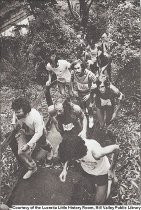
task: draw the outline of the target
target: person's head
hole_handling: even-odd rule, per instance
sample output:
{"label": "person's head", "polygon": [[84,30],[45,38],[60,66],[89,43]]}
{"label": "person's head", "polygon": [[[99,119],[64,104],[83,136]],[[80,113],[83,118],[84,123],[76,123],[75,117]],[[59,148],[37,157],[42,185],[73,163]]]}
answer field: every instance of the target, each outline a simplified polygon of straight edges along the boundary
{"label": "person's head", "polygon": [[50,54],[50,63],[53,67],[57,67],[58,65],[58,61],[59,59],[56,52],[54,51],[53,50]]}
{"label": "person's head", "polygon": [[16,115],[18,119],[21,119],[25,117],[27,113],[28,114],[31,110],[31,106],[30,103],[27,99],[23,97],[20,97],[16,99],[12,102],[12,108],[15,112]]}
{"label": "person's head", "polygon": [[81,76],[84,74],[85,70],[85,66],[83,62],[79,59],[80,60],[75,60],[71,65],[71,69],[74,70],[76,75]]}
{"label": "person's head", "polygon": [[97,87],[101,93],[105,93],[106,89],[108,89],[110,85],[110,81],[108,76],[103,75],[99,76],[99,77],[96,83],[97,85]]}
{"label": "person's head", "polygon": [[57,101],[54,103],[54,106],[57,113],[57,115],[66,115],[66,117],[69,117],[69,115],[71,112],[72,107],[71,104],[72,104],[69,97],[67,97],[63,102]]}
{"label": "person's head", "polygon": [[59,116],[64,114],[64,111],[63,104],[57,101],[57,102],[54,103],[54,105],[57,115],[59,115]]}
{"label": "person's head", "polygon": [[87,153],[87,148],[85,144],[85,141],[79,136],[74,137],[74,135],[71,139],[70,135],[68,138],[66,135],[66,138],[65,136],[59,146],[58,153],[61,161],[64,162],[74,160],[78,160],[84,157]]}

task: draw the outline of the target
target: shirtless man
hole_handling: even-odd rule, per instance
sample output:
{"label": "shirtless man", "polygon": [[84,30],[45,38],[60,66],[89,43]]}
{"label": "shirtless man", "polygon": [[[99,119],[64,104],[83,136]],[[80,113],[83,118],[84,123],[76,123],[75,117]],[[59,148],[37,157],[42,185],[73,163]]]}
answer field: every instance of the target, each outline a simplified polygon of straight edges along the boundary
{"label": "shirtless man", "polygon": [[[88,116],[89,114],[89,127],[93,127],[93,112],[92,108],[93,102],[93,98],[89,97],[91,96],[92,87],[95,82],[96,82],[96,78],[94,74],[92,72],[85,68],[84,62],[83,64],[81,60],[75,60],[71,65],[71,69],[72,69],[71,73],[72,91],[73,95],[78,98],[79,102],[80,102],[80,106],[84,111]],[[74,85],[76,84],[76,86],[77,90],[74,89]]]}
{"label": "shirtless man", "polygon": [[[115,177],[115,167],[119,151],[119,146],[115,144],[104,147],[101,147],[99,143],[96,140],[83,138],[79,136],[75,137],[77,138],[69,139],[65,139],[59,146],[59,151],[58,149],[59,156],[63,164],[65,162],[63,170],[60,175],[60,180],[65,183],[66,179],[67,171],[68,167],[68,163],[73,160],[79,162],[82,168],[82,174],[90,181],[92,186],[95,184],[96,190],[95,198],[94,203],[96,205],[103,205],[106,200],[109,194],[108,183],[108,174],[110,179]],[[110,154],[114,152],[113,162],[112,160],[111,166],[108,159],[106,155]]]}

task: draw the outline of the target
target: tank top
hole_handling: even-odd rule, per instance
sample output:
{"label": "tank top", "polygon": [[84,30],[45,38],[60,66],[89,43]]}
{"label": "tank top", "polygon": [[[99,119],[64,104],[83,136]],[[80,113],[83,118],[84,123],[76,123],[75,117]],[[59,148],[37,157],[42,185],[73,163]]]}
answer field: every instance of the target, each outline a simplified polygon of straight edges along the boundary
{"label": "tank top", "polygon": [[86,145],[88,149],[87,154],[86,156],[80,159],[81,166],[85,172],[87,172],[89,174],[97,176],[102,175],[103,175],[107,174],[110,167],[110,164],[108,159],[107,156],[105,156],[101,158],[96,160],[93,156],[92,153],[92,141],[93,141],[93,145],[96,144],[100,144],[94,140],[90,140],[91,139],[87,140],[86,138],[85,142],[85,146]]}
{"label": "tank top", "polygon": [[57,122],[58,120],[58,125],[59,129],[63,132],[70,132],[74,133],[72,132],[79,133],[81,131],[81,127],[80,122],[78,118],[76,113],[72,110],[68,117],[65,119],[64,116],[56,116]]}
{"label": "tank top", "polygon": [[101,93],[97,87],[94,91],[95,95],[96,93],[95,101],[97,108],[99,108],[107,105],[108,106],[114,106],[115,104],[115,98],[118,98],[120,96],[120,92],[116,87],[111,84],[110,83],[110,88],[108,88],[104,94]]}
{"label": "tank top", "polygon": [[74,75],[74,80],[76,83],[77,87],[80,92],[87,92],[91,89],[89,88],[90,78],[93,77],[92,72],[86,69],[85,71],[85,75],[84,75],[81,77],[76,76],[75,72]]}

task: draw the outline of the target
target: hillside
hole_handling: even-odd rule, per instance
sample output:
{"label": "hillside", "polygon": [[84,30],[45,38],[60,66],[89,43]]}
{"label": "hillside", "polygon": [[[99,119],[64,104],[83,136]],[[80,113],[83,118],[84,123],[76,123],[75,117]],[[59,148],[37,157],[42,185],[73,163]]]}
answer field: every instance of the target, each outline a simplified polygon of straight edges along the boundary
{"label": "hillside", "polygon": [[[139,205],[141,200],[140,183],[140,168],[141,164],[140,157],[140,120],[139,75],[140,64],[139,61],[139,45],[138,41],[139,33],[138,19],[139,15],[139,10],[138,6],[132,4],[120,3],[117,1],[119,5],[114,5],[114,1],[112,1],[112,6],[104,9],[109,26],[107,29],[110,35],[111,52],[113,61],[113,70],[112,75],[114,84],[126,95],[120,112],[116,120],[109,126],[109,130],[117,137],[117,140],[120,145],[120,153],[116,169],[117,173],[118,182],[111,195],[112,199],[113,205]],[[45,6],[44,10],[36,7],[35,12],[37,16],[35,20],[31,21],[30,26],[30,32],[27,36],[21,37],[19,35],[13,38],[7,37],[1,37],[2,49],[1,74],[1,142],[5,141],[5,134],[11,130],[11,120],[12,116],[11,103],[14,98],[20,95],[23,95],[29,98],[32,103],[36,101],[43,90],[36,77],[35,65],[40,55],[47,63],[51,50],[57,50],[59,56],[71,62],[75,59],[75,49],[78,44],[76,37],[76,35],[80,32],[72,20],[68,8],[67,4],[60,0],[56,6]],[[9,147],[2,153],[2,165],[1,169],[2,173],[2,192],[1,199],[5,204],[19,176],[19,167],[13,154],[12,153]],[[43,95],[39,103],[35,107],[43,114],[45,121],[48,115],[46,102]],[[59,96],[57,90],[52,88],[51,92],[54,101]],[[95,21],[98,27],[100,23],[102,24],[103,18],[99,17],[98,21]],[[90,21],[94,21],[92,16]],[[114,14],[118,15],[114,18]]]}

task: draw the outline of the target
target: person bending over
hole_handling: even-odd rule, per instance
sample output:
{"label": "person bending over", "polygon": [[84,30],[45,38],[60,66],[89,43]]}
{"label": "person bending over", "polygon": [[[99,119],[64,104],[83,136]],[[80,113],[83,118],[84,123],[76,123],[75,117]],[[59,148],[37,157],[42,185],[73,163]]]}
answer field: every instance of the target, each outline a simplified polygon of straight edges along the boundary
{"label": "person bending over", "polygon": [[87,125],[87,120],[82,110],[79,106],[72,103],[68,97],[63,103],[58,102],[58,101],[53,105],[48,108],[49,117],[50,117],[49,121],[48,122],[51,120],[54,123],[57,130],[62,136],[62,137],[67,136],[74,136],[78,135],[78,134],[86,137]]}
{"label": "person bending over", "polygon": [[[12,135],[11,148],[14,152],[20,158],[27,168],[28,169],[27,173],[23,176],[23,179],[27,179],[31,177],[33,173],[35,173],[37,170],[36,162],[35,161],[31,156],[32,153],[36,146],[37,147],[41,148],[51,153],[52,152],[52,148],[51,144],[47,141],[46,140],[46,132],[43,119],[39,112],[36,109],[32,108],[29,102],[26,98],[22,97],[20,97],[15,99],[12,103],[12,108],[14,111],[13,115],[12,124],[15,130],[14,131],[14,135]],[[15,151],[15,146],[17,143],[17,147],[18,151]]]}
{"label": "person bending over", "polygon": [[[91,182],[92,186],[96,186],[96,191],[94,203],[98,205],[104,204],[107,198],[109,192],[108,191],[108,174],[110,178],[114,178],[115,174],[115,167],[119,151],[119,146],[115,144],[110,146],[102,147],[100,145],[96,140],[83,138],[79,136],[78,136],[73,139],[71,139],[63,140],[61,144],[60,142],[58,153],[60,158],[63,163],[65,163],[64,166],[63,170],[60,175],[60,180],[65,183],[68,167],[68,163],[73,160],[79,162],[82,168],[82,172],[85,177]],[[114,154],[112,163],[110,164],[108,159],[106,155],[110,154],[112,153]]]}

